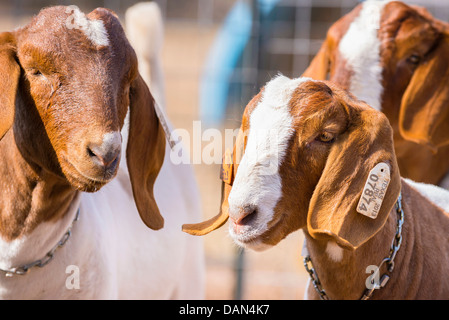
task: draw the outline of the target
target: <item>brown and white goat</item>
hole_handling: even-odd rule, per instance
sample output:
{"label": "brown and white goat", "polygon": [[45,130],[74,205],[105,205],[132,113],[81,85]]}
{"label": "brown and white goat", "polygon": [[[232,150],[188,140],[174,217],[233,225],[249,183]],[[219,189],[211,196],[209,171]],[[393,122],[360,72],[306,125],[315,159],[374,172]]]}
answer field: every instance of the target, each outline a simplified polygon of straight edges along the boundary
{"label": "brown and white goat", "polygon": [[[330,82],[312,80],[308,78],[289,79],[280,75],[269,82],[247,106],[242,119],[241,134],[234,149],[234,180],[227,184],[221,214],[201,224],[184,225],[184,231],[197,235],[202,235],[219,227],[229,218],[230,235],[240,245],[259,251],[275,245],[289,234],[299,229],[304,231],[306,244],[323,289],[330,299],[359,299],[364,295],[368,278],[367,267],[381,265],[379,272],[391,278],[382,290],[374,290],[372,299],[424,299],[449,297],[449,281],[445,271],[449,269],[449,192],[441,188],[401,178],[393,147],[392,128],[384,115]],[[365,187],[371,171],[381,163],[389,170],[389,183],[378,208],[377,217],[369,217],[356,211],[364,208],[358,203],[362,197],[368,198],[365,204],[370,203],[373,192]],[[399,233],[403,242],[395,255],[393,272],[380,262],[389,257],[391,244]],[[402,232],[397,232],[399,223],[395,205],[401,192],[404,221],[401,225]],[[309,286],[308,298],[319,298],[313,287]],[[380,183],[372,188],[381,190]]]}
{"label": "brown and white goat", "polygon": [[365,1],[335,23],[328,31],[326,39],[318,53],[302,76],[320,80],[329,80],[341,86],[371,106],[385,113],[393,128],[395,149],[401,174],[405,177],[418,181],[449,187],[449,99],[449,25],[432,17],[424,8],[409,5],[396,1]]}
{"label": "brown and white goat", "polygon": [[[74,7],[57,6],[43,9],[26,26],[0,35],[0,180],[0,299],[47,299],[186,298],[203,298],[203,271],[201,243],[191,241],[179,232],[180,220],[199,215],[198,195],[190,166],[174,166],[165,155],[170,150],[166,147],[164,133],[155,111],[153,97],[139,73],[136,55],[128,41],[116,15],[107,9],[99,8],[86,15]],[[127,136],[126,163],[119,165],[126,148],[122,146],[122,134]],[[129,132],[121,132],[129,108]],[[54,252],[55,245],[66,240],[70,237],[63,247]],[[153,229],[165,228],[157,232],[148,229],[144,224]],[[79,209],[79,221],[73,222]]]}

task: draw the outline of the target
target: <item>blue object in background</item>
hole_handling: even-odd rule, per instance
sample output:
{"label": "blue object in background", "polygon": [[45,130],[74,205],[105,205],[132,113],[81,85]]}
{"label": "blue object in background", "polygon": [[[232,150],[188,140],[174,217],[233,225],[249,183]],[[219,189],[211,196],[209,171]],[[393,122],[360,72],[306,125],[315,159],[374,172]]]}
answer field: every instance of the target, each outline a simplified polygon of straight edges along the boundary
{"label": "blue object in background", "polygon": [[[205,126],[213,126],[221,124],[224,119],[226,112],[231,77],[243,54],[245,49],[251,38],[253,23],[253,14],[251,8],[251,2],[241,0],[235,4],[226,18],[222,28],[221,28],[205,63],[204,70],[200,85],[200,115]],[[234,299],[242,300],[243,292],[244,254],[244,249],[239,249],[236,254],[235,263],[236,280],[234,294]],[[280,0],[257,0],[258,8],[261,15],[266,16],[272,11],[275,6]]]}
{"label": "blue object in background", "polygon": [[[250,6],[250,2],[246,1],[238,1],[231,10],[225,20],[221,28],[205,63],[204,70],[200,85],[200,115],[202,120],[206,126],[213,126],[219,124],[223,121],[226,112],[227,100],[229,89],[229,82],[233,72],[243,54],[244,50],[250,39],[252,31],[253,14]],[[275,6],[281,0],[257,0],[261,14],[268,15]]]}
{"label": "blue object in background", "polygon": [[258,0],[259,9],[264,16],[265,14],[265,16],[269,14],[280,0]]}

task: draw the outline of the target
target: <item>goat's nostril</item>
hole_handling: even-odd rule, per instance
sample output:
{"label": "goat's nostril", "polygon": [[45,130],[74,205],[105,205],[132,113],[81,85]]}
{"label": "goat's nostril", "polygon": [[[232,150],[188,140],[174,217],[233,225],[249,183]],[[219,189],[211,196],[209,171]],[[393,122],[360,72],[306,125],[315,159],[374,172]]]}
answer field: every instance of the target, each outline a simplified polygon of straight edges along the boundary
{"label": "goat's nostril", "polygon": [[87,153],[90,158],[95,162],[100,165],[106,167],[108,167],[114,164],[118,158],[120,154],[120,148],[107,150],[108,149],[104,150],[104,148],[99,147],[90,145],[92,146],[87,146]]}
{"label": "goat's nostril", "polygon": [[91,157],[96,157],[96,155],[88,146],[87,148],[87,152],[90,158]]}
{"label": "goat's nostril", "polygon": [[115,131],[104,134],[100,142],[89,141],[86,145],[86,149],[87,155],[94,163],[107,169],[111,169],[117,165],[121,150],[121,135],[119,131]]}
{"label": "goat's nostril", "polygon": [[257,216],[257,208],[251,207],[247,207],[242,210],[241,210],[239,215],[235,218],[231,218],[233,222],[237,225],[243,226],[244,225],[248,225],[252,223]]}

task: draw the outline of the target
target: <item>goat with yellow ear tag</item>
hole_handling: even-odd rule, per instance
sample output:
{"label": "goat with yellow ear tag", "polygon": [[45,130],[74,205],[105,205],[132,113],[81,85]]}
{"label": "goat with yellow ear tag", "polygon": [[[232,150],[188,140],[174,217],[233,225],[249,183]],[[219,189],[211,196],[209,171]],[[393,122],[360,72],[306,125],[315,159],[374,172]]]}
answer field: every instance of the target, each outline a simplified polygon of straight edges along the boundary
{"label": "goat with yellow ear tag", "polygon": [[[223,225],[228,218],[230,236],[238,245],[255,250],[262,250],[275,246],[289,234],[300,229],[305,233],[307,253],[305,262],[314,284],[309,286],[308,298],[351,299],[445,299],[449,294],[449,281],[444,270],[449,268],[449,191],[435,186],[418,183],[401,178],[393,144],[393,130],[386,116],[333,83],[302,78],[292,79],[279,75],[266,84],[263,90],[246,107],[242,121],[241,131],[246,132],[245,139],[237,140],[235,149],[245,150],[237,169],[234,164],[232,185],[226,182],[221,214],[204,223],[184,227],[193,234],[203,235]],[[379,282],[367,288],[367,270],[375,270],[379,276]]]}

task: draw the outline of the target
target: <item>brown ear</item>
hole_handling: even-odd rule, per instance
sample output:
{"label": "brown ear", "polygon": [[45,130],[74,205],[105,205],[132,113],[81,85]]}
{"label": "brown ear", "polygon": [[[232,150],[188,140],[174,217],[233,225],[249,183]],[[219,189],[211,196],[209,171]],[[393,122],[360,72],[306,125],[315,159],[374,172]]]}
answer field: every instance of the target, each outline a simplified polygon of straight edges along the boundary
{"label": "brown ear", "polygon": [[0,96],[0,141],[5,134],[11,127],[14,121],[15,107],[15,102],[20,74],[20,67],[16,59],[15,39],[12,33],[8,32],[0,33],[0,87],[2,88],[2,92]]}
{"label": "brown ear", "polygon": [[182,231],[192,235],[200,236],[205,235],[219,228],[226,223],[229,217],[229,207],[228,200],[229,194],[232,188],[232,186],[223,182],[222,185],[222,195],[223,201],[220,210],[219,214],[208,220],[200,223],[190,224],[184,224],[182,227]]}
{"label": "brown ear", "polygon": [[439,147],[449,144],[449,40],[449,36],[444,36],[440,41],[438,45],[426,58],[416,70],[403,96],[399,116],[399,125],[400,133],[405,139],[429,146],[435,153]]}
{"label": "brown ear", "polygon": [[233,152],[232,160],[228,162],[226,157],[224,157],[222,165],[222,171],[227,171],[227,175],[228,179],[222,177],[222,202],[219,214],[208,220],[200,223],[192,224],[185,224],[182,226],[182,230],[187,233],[198,236],[205,235],[219,228],[225,224],[229,217],[229,209],[228,198],[232,189],[233,177],[235,177],[240,161],[243,156],[246,143],[247,133],[240,129],[236,141]]}
{"label": "brown ear", "polygon": [[[383,114],[365,106],[360,109],[356,110],[354,115],[349,116],[353,119],[351,125],[347,132],[343,133],[331,148],[324,170],[310,201],[307,222],[308,231],[313,238],[331,238],[340,245],[352,249],[357,248],[379,231],[386,221],[388,216],[398,197],[400,190],[400,176],[393,147],[392,130],[387,119]],[[357,212],[356,209],[370,172],[380,161],[389,165],[391,179],[377,217],[373,219]]]}
{"label": "brown ear", "polygon": [[127,163],[131,181],[135,202],[140,215],[144,223],[149,227],[155,230],[163,228],[164,222],[160,213],[154,197],[153,190],[154,183],[163,163],[165,152],[165,135],[154,108],[154,100],[146,84],[139,74],[132,84],[130,91],[130,112],[129,135],[127,149]]}

